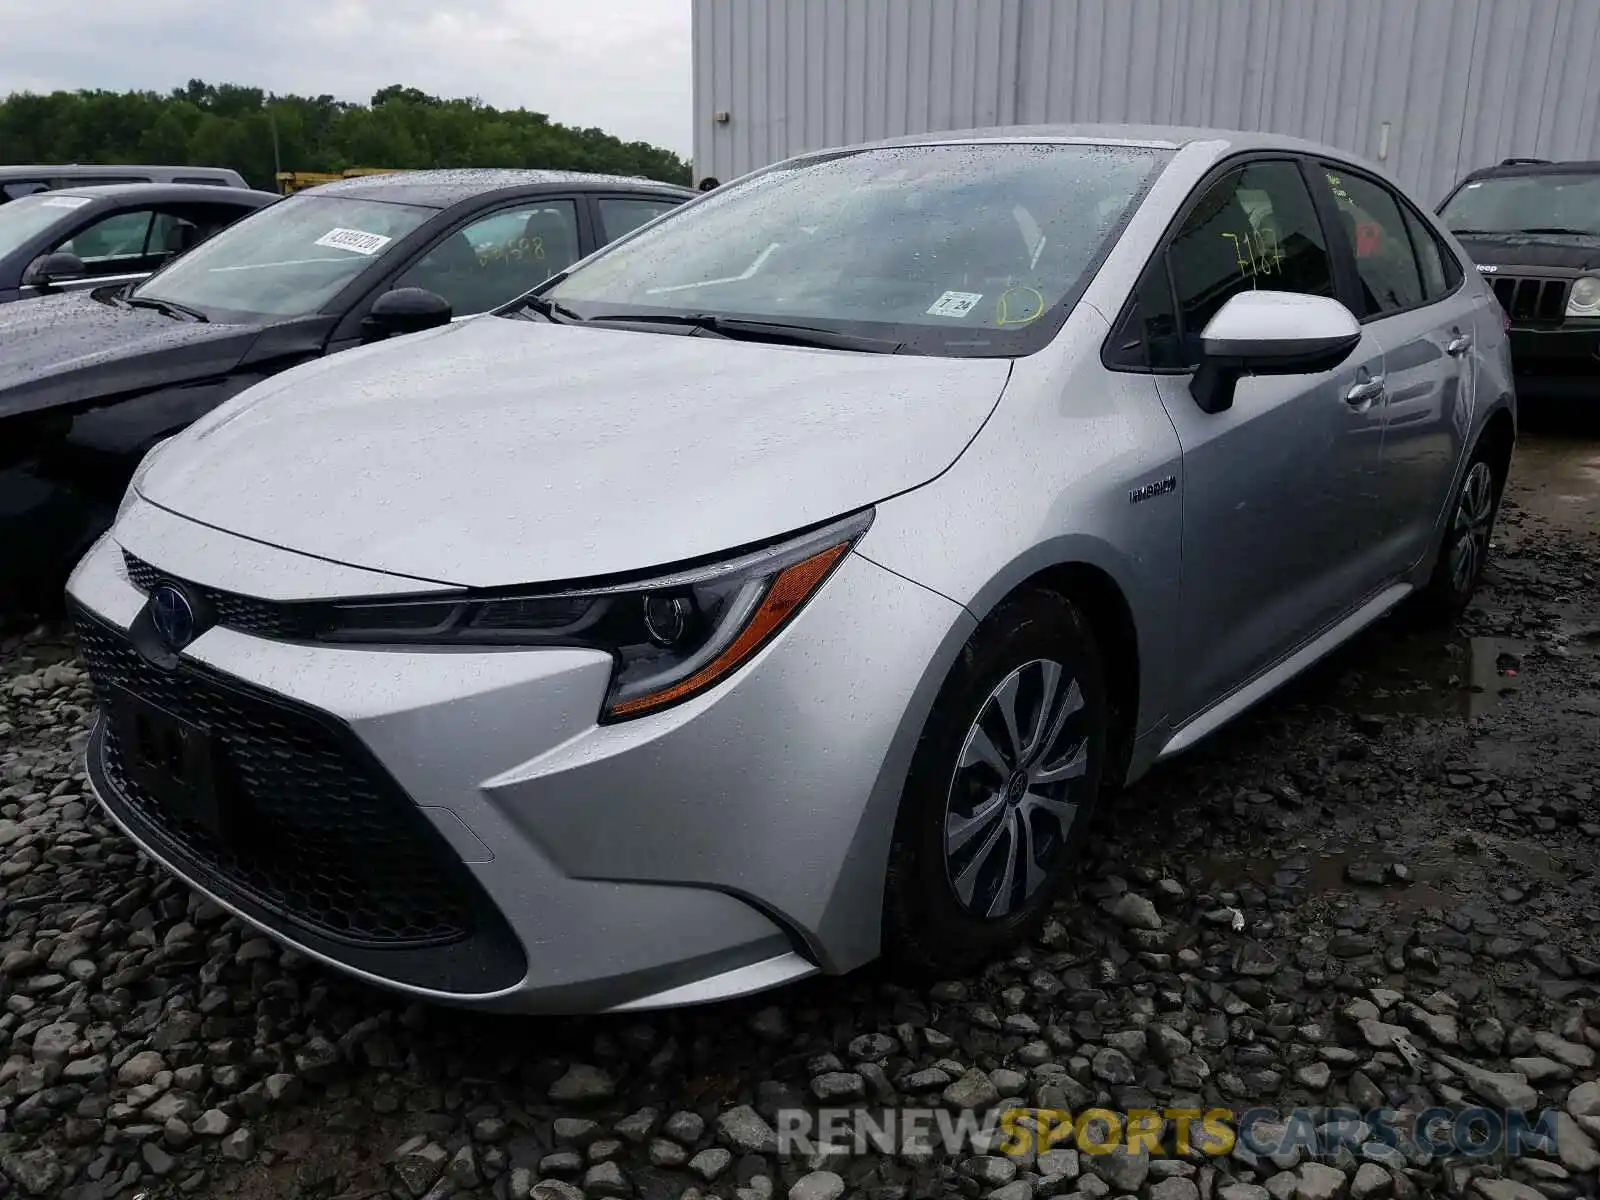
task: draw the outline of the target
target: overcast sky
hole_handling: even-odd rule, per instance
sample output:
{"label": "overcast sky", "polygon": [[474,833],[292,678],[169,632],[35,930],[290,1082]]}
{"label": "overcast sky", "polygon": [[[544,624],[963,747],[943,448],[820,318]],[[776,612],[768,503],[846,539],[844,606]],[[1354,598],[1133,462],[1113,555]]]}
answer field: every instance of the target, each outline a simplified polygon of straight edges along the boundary
{"label": "overcast sky", "polygon": [[379,88],[395,82],[446,97],[477,96],[490,105],[543,111],[564,124],[601,127],[627,140],[645,140],[688,156],[692,150],[690,0],[84,0],[66,12],[40,0],[0,0],[0,92],[89,88],[170,90],[194,78],[365,102]]}

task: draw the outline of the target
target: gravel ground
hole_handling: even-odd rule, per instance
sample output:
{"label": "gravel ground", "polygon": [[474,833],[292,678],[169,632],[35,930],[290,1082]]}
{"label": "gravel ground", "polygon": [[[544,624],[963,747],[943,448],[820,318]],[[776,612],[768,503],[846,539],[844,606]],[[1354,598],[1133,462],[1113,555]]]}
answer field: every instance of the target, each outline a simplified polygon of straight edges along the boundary
{"label": "gravel ground", "polygon": [[[1542,433],[1520,448],[1493,573],[1479,605],[1454,632],[1396,617],[1188,757],[1158,770],[1104,813],[1079,885],[1035,945],[971,978],[912,985],[874,969],[713,1008],[625,1018],[546,1020],[489,1018],[398,1003],[282,952],[159,873],[97,816],[78,763],[94,704],[61,631],[41,628],[0,645],[0,1196],[317,1198],[700,1198],[1147,1197],[1151,1200],[1325,1200],[1464,1194],[1492,1200],[1596,1195],[1600,1153],[1600,935],[1595,906],[1600,817],[1594,799],[1600,685],[1600,439]],[[774,1153],[779,1110],[827,1106],[1226,1108],[1404,1110],[1486,1104],[1560,1111],[1547,1152],[1425,1160],[1354,1137],[1342,1150],[1278,1152],[1093,1154],[1065,1139],[1047,1153],[947,1152],[912,1143],[883,1154]]]}

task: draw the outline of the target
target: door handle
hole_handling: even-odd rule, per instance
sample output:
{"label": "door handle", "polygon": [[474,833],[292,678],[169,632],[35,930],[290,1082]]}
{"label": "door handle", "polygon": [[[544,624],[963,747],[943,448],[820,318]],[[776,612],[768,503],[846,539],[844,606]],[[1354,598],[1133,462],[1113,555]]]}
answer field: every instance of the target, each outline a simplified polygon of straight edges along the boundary
{"label": "door handle", "polygon": [[1470,335],[1458,334],[1447,344],[1446,351],[1448,355],[1460,357],[1471,347],[1472,341]]}
{"label": "door handle", "polygon": [[1383,376],[1376,376],[1352,386],[1345,394],[1345,402],[1358,412],[1365,412],[1377,401],[1383,397],[1385,392],[1385,384]]}

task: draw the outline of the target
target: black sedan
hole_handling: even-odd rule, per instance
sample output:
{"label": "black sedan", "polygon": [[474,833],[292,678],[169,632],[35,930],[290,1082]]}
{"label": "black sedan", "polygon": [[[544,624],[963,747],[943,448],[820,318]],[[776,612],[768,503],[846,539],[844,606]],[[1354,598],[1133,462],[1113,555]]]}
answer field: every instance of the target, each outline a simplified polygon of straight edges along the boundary
{"label": "black sedan", "polygon": [[193,184],[129,183],[40,192],[0,205],[0,302],[142,280],[167,261],[235,221],[280,199],[276,193]]}
{"label": "black sedan", "polygon": [[132,471],[149,447],[256,382],[286,368],[333,352],[485,312],[516,298],[604,244],[696,198],[691,190],[639,179],[519,169],[400,172],[330,183],[283,198],[198,245],[143,282],[0,307],[0,614],[52,608],[71,565],[110,521]]}

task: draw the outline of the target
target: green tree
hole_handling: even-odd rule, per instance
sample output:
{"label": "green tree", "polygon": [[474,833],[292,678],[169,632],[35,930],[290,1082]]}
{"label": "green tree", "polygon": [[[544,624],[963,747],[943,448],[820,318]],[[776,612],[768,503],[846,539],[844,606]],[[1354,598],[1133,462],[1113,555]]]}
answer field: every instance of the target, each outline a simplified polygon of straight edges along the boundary
{"label": "green tree", "polygon": [[324,172],[356,167],[407,168],[490,166],[581,170],[642,176],[685,185],[691,181],[691,166],[672,152],[641,142],[625,142],[597,128],[580,129],[551,122],[546,114],[524,109],[499,110],[472,98],[445,99],[399,84],[383,87],[365,105],[339,101],[330,96],[273,95],[253,87],[193,80],[167,94],[92,90],[12,94],[0,100],[0,164],[87,162],[222,166],[238,170],[254,187],[274,187],[274,131],[282,170]]}

